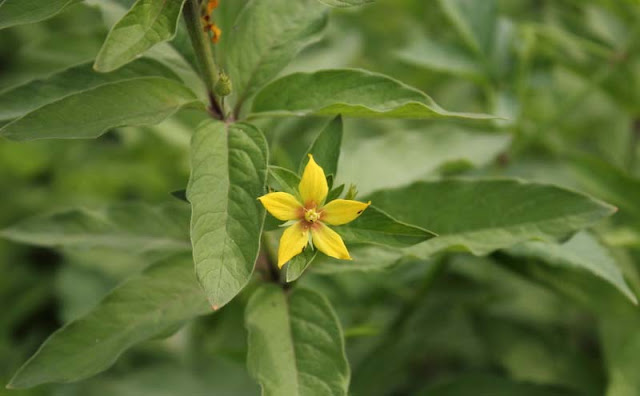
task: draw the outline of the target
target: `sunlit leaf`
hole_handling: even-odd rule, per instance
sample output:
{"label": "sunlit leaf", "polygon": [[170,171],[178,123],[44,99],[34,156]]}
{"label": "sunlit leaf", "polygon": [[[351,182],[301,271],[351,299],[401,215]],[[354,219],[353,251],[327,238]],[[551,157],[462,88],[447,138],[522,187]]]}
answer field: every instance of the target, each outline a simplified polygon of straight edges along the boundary
{"label": "sunlit leaf", "polygon": [[297,116],[316,115],[333,116],[341,114],[346,117],[377,118],[413,118],[417,119],[448,118],[491,119],[490,115],[452,112],[440,108],[427,94],[384,75],[354,69],[337,69],[320,71],[313,73],[295,73],[281,78],[266,86],[256,97],[253,104],[253,116]]}
{"label": "sunlit leaf", "polygon": [[109,33],[95,61],[95,69],[102,72],[109,72],[133,60],[138,56],[156,44],[169,40],[175,36],[181,11],[185,0],[138,0],[122,19],[115,24]]}

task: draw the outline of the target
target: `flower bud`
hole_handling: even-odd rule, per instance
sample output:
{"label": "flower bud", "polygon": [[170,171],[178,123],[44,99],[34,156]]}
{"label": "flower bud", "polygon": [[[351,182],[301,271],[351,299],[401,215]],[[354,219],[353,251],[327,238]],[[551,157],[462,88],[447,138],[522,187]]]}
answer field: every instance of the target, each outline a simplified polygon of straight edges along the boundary
{"label": "flower bud", "polygon": [[223,72],[219,73],[219,78],[215,86],[215,91],[216,95],[220,97],[224,97],[230,95],[232,91],[232,83],[228,75]]}

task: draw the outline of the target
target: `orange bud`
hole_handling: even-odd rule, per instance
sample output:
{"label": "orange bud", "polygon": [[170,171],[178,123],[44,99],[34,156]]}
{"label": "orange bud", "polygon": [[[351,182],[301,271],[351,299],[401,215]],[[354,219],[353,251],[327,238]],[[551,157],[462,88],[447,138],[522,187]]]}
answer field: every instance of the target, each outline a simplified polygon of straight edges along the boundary
{"label": "orange bud", "polygon": [[218,43],[222,34],[222,31],[214,24],[213,24],[209,26],[212,33],[212,37],[211,39],[213,43]]}
{"label": "orange bud", "polygon": [[207,13],[210,14],[212,13],[214,9],[218,7],[219,3],[219,0],[209,0],[208,4],[207,5]]}

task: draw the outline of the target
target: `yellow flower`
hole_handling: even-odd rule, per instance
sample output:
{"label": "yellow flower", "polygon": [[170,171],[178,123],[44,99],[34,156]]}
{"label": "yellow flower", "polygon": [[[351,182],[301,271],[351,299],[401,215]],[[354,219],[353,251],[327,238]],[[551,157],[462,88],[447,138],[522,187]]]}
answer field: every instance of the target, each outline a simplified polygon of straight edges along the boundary
{"label": "yellow flower", "polygon": [[307,244],[312,241],[313,246],[325,254],[338,259],[351,260],[349,253],[341,237],[327,225],[340,225],[348,223],[356,219],[370,204],[351,200],[337,199],[325,204],[325,200],[328,193],[328,186],[323,169],[314,161],[313,156],[309,153],[309,161],[305,168],[298,188],[300,200],[289,193],[281,192],[268,193],[259,199],[269,213],[278,219],[284,221],[295,221],[295,223],[287,228],[281,237],[278,255],[278,264],[280,268],[295,256],[301,253]]}

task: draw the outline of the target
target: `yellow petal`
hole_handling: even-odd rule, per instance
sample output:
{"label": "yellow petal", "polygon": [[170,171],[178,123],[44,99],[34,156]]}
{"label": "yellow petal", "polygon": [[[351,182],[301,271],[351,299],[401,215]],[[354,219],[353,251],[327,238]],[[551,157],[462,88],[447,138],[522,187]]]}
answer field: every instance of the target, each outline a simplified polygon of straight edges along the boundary
{"label": "yellow petal", "polygon": [[303,207],[293,195],[283,192],[273,192],[258,198],[269,213],[280,220],[286,221],[298,219],[303,215]]}
{"label": "yellow petal", "polygon": [[305,227],[303,222],[297,222],[285,230],[280,240],[278,255],[278,267],[280,268],[295,256],[301,253],[308,242],[308,229]]}
{"label": "yellow petal", "polygon": [[313,156],[309,153],[309,161],[304,170],[299,187],[299,191],[304,205],[319,206],[323,203],[328,193],[328,186],[323,169],[314,161]]}
{"label": "yellow petal", "polygon": [[349,254],[347,249],[340,235],[322,223],[318,222],[311,229],[313,243],[316,248],[328,256],[339,259],[348,260],[352,259]]}
{"label": "yellow petal", "polygon": [[340,225],[348,223],[356,219],[370,204],[370,202],[366,203],[351,200],[337,199],[330,202],[322,208],[321,221],[331,225]]}

